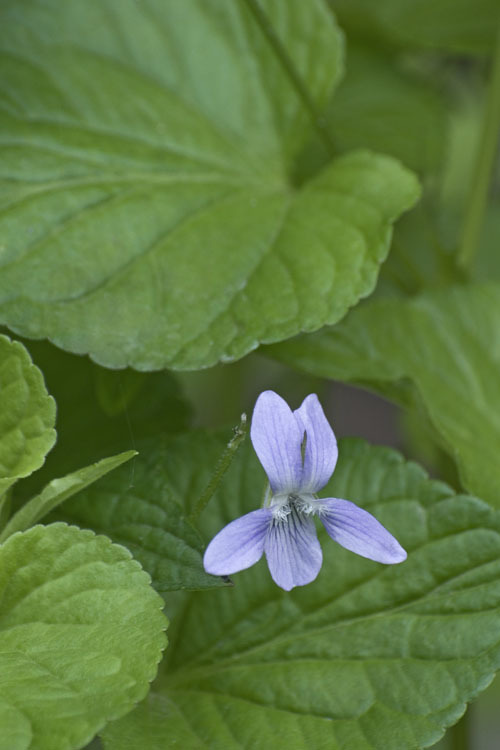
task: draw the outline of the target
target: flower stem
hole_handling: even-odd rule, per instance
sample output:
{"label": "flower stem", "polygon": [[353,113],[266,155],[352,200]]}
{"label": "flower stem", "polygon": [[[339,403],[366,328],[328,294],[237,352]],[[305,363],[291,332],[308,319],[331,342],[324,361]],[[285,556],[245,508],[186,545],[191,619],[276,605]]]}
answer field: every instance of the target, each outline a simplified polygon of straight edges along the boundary
{"label": "flower stem", "polygon": [[461,243],[458,254],[458,264],[464,269],[470,268],[478,249],[483,220],[488,198],[488,192],[498,144],[500,128],[500,22],[499,22],[484,110],[480,142],[463,225]]}
{"label": "flower stem", "polygon": [[201,496],[200,496],[188,518],[189,521],[193,523],[208,504],[218,486],[231,463],[238,448],[245,438],[247,433],[247,419],[246,414],[242,414],[240,422],[238,426],[233,429],[234,435],[227,445],[217,464],[214,472],[211,478]]}
{"label": "flower stem", "polygon": [[328,129],[326,120],[317,108],[308,88],[283,44],[258,0],[244,0],[262,32],[269,42],[283,67],[305,108],[311,116],[312,122],[323,142],[330,156],[335,155],[335,146]]}

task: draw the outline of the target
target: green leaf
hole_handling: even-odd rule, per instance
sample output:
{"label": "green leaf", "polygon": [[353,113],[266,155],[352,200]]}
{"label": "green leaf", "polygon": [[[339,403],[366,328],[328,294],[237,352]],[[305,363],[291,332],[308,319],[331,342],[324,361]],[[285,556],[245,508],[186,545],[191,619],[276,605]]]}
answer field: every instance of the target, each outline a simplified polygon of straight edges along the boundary
{"label": "green leaf", "polygon": [[[436,219],[436,194],[430,191],[417,207],[405,216],[396,228],[389,257],[383,265],[375,293],[377,297],[384,296],[407,296],[414,295],[427,289],[447,286],[463,282],[464,275],[457,265],[454,244],[447,235],[448,234]],[[440,215],[441,220],[452,218],[443,209]],[[453,221],[453,229],[457,229],[457,224]]]}
{"label": "green leaf", "polygon": [[500,236],[500,202],[497,197],[487,206],[484,218],[481,240],[477,255],[473,263],[473,270],[474,278],[480,281],[500,281],[500,260],[498,250],[498,239]]}
{"label": "green leaf", "polygon": [[40,494],[34,497],[24,505],[14,514],[0,534],[0,543],[5,541],[9,536],[18,531],[23,531],[31,527],[68,498],[82,490],[106,474],[127,461],[136,455],[136,451],[129,451],[121,454],[103,459],[97,463],[90,465],[64,477],[52,480],[43,490]]}
{"label": "green leaf", "polygon": [[410,300],[388,300],[372,302],[353,312],[346,321],[334,328],[270,348],[269,353],[285,362],[319,376],[369,385],[386,393],[402,382],[410,380],[416,387],[432,423],[457,462],[465,489],[500,507],[500,472],[498,468],[498,447],[500,443],[500,341],[500,286],[494,283],[456,287],[425,294]]}
{"label": "green leaf", "polygon": [[499,18],[499,8],[497,0],[477,0],[473,3],[468,0],[385,0],[376,4],[368,0],[328,0],[342,26],[351,33],[377,40],[386,46],[391,45],[404,48],[419,47],[443,50],[455,53],[476,54],[482,55],[491,51],[494,45]]}
{"label": "green leaf", "polygon": [[[463,76],[460,68],[460,87],[449,103],[447,114],[446,146],[443,150],[444,162],[441,167],[438,179],[427,179],[423,198],[417,207],[402,219],[395,228],[391,250],[387,262],[383,265],[376,290],[376,295],[398,294],[413,295],[431,288],[461,283],[468,280],[457,262],[456,251],[460,243],[465,213],[470,199],[470,184],[474,177],[475,160],[481,139],[482,114],[484,107],[484,78],[479,75],[477,67],[471,66],[468,76]],[[425,132],[424,124],[415,114],[414,118]],[[443,72],[438,69],[434,71],[438,81]],[[485,230],[485,234],[493,228],[489,226]],[[414,141],[418,142],[417,135],[413,134]]]}
{"label": "green leaf", "polygon": [[326,116],[331,124],[331,132],[336,144],[343,150],[362,147],[389,154],[401,159],[403,163],[421,173],[438,171],[444,156],[448,122],[443,98],[430,84],[404,70],[396,57],[350,42],[347,49],[346,74],[328,108]]}
{"label": "green leaf", "polygon": [[78,469],[83,465],[97,462],[104,456],[134,449],[141,440],[157,435],[185,430],[188,426],[191,415],[190,409],[174,376],[169,372],[141,373],[130,369],[117,371],[104,370],[88,359],[66,353],[46,342],[32,341],[29,345],[33,360],[42,370],[48,387],[57,404],[57,425],[58,441],[41,471],[16,486],[16,500],[25,501],[41,491],[53,478],[63,476]]}
{"label": "green leaf", "polygon": [[[351,499],[369,510],[395,534],[410,554],[402,565],[383,566],[355,555],[335,544],[324,532],[320,533],[325,562],[316,582],[287,594],[273,584],[264,561],[234,577],[235,587],[201,596],[185,595],[172,616],[170,647],[159,678],[146,701],[122,720],[109,724],[102,734],[105,750],[127,750],[141,746],[159,750],[177,747],[202,748],[280,747],[373,750],[410,750],[431,744],[464,712],[465,704],[489,683],[500,662],[500,520],[497,512],[474,498],[454,495],[446,485],[428,479],[424,471],[393,451],[354,440],[341,442],[338,468],[323,494]],[[258,506],[265,477],[248,443],[235,459],[218,494],[203,516],[207,539],[229,521]],[[188,457],[191,445],[173,441],[170,454]],[[193,451],[198,455],[201,438],[196,436]],[[199,466],[191,475],[198,480]],[[205,438],[208,451],[212,442]]]}
{"label": "green leaf", "polygon": [[162,601],[149,585],[149,578],[124,548],[111,544],[109,539],[62,524],[38,526],[9,538],[0,548],[0,593],[2,604],[0,619],[0,668],[2,679],[0,688],[1,750],[68,750],[82,747],[108,720],[122,716],[145,696],[166,643],[164,632],[167,623],[161,611]]}
{"label": "green leaf", "polygon": [[[33,339],[47,337],[59,346],[76,353],[89,353],[96,362],[115,368],[131,365],[142,371],[167,367],[194,369],[241,357],[262,342],[272,342],[337,321],[359,298],[370,293],[389,247],[391,223],[419,197],[415,177],[390,158],[361,153],[334,160],[318,177],[300,186],[292,180],[295,159],[312,135],[313,124],[284,67],[244,2],[229,0],[192,0],[188,3],[165,3],[160,0],[88,0],[84,3],[25,2],[22,16],[17,3],[8,3],[0,30],[0,54],[9,71],[4,94],[3,158],[4,196],[0,206],[0,229],[4,238],[0,279],[0,322]],[[263,5],[277,34],[293,62],[319,112],[323,111],[341,73],[342,37],[322,0],[266,0]]]}
{"label": "green leaf", "polygon": [[32,362],[26,349],[21,343],[11,341],[8,337],[0,335],[0,386],[2,406],[0,416],[0,496],[18,479],[29,475],[43,464],[46,455],[54,445],[56,434],[54,429],[56,408],[54,400],[48,395],[41,372]]}
{"label": "green leaf", "polygon": [[[224,447],[224,442],[200,453],[193,452],[177,461],[176,454],[170,455],[171,448],[168,440],[155,440],[140,444],[140,454],[134,461],[133,467],[123,466],[64,505],[54,517],[106,534],[114,541],[127,547],[150,574],[155,588],[162,594],[181,589],[200,590],[227,585],[222,579],[205,573],[202,564],[203,541],[199,533],[187,519],[188,512],[184,512],[183,506],[186,496],[194,503],[205,488],[193,479],[189,487],[179,487],[178,482],[199,466],[214,469]],[[186,438],[180,438],[183,445]]]}

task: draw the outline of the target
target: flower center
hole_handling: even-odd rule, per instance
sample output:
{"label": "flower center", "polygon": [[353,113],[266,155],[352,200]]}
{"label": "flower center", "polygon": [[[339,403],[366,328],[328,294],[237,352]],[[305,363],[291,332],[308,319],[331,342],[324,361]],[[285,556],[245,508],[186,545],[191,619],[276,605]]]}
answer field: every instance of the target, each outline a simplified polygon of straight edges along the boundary
{"label": "flower center", "polygon": [[317,502],[312,495],[284,494],[278,494],[271,497],[270,505],[273,515],[273,519],[277,521],[282,521],[286,520],[290,513],[295,512],[299,514],[309,515],[313,513],[317,512]]}

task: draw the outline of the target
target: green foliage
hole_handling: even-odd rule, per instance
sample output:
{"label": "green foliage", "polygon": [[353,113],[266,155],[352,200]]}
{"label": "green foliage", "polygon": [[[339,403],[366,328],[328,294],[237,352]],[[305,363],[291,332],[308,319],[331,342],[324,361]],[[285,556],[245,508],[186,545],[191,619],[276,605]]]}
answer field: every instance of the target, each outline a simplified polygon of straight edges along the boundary
{"label": "green foliage", "polygon": [[431,193],[410,213],[399,223],[394,236],[391,252],[387,261],[383,266],[375,294],[376,297],[396,296],[403,297],[416,294],[429,288],[440,288],[463,282],[465,274],[457,267],[454,243],[449,241],[448,235],[452,233],[456,236],[458,229],[456,220],[449,215],[445,215],[445,219],[449,220],[447,232],[436,220],[435,211],[436,195]]}
{"label": "green foliage", "polygon": [[38,526],[9,538],[0,548],[0,594],[2,601],[0,620],[0,668],[2,676],[0,691],[1,750],[62,750],[81,747],[110,719],[122,716],[145,696],[166,643],[164,632],[167,623],[161,611],[162,601],[149,585],[149,578],[123,547],[112,545],[108,539],[62,524]]}
{"label": "green foliage", "polygon": [[498,251],[498,238],[500,235],[500,201],[497,199],[491,202],[487,209],[484,220],[482,236],[482,240],[474,266],[474,277],[481,281],[500,281],[500,255]]}
{"label": "green foliage", "polygon": [[11,341],[7,336],[0,335],[0,385],[1,399],[0,422],[0,497],[18,479],[29,475],[42,465],[56,438],[54,427],[56,410],[54,400],[48,395],[41,372],[32,362],[27,351],[20,343]]}
{"label": "green foliage", "polygon": [[269,349],[273,356],[315,375],[367,385],[393,396],[403,396],[408,406],[408,401],[400,387],[402,381],[411,381],[416,387],[432,423],[457,461],[464,488],[500,507],[500,477],[497,458],[500,441],[500,381],[498,377],[500,362],[500,287],[493,283],[458,287],[425,294],[407,301],[386,300],[369,303],[355,312],[341,325],[309,337],[303,337]]}
{"label": "green foliage", "polygon": [[385,0],[375,3],[370,0],[329,0],[330,5],[335,11],[343,27],[363,37],[375,38],[380,44],[404,48],[421,47],[441,50],[455,53],[482,54],[490,52],[493,48],[500,14],[497,0],[477,0],[473,3],[467,0]]}
{"label": "green foliage", "polygon": [[40,491],[54,476],[62,476],[84,465],[96,462],[104,456],[135,449],[137,441],[170,432],[176,432],[187,428],[191,417],[191,411],[174,376],[167,372],[141,373],[130,369],[117,371],[105,370],[88,359],[63,352],[46,342],[26,341],[34,361],[43,371],[47,386],[57,403],[57,427],[58,441],[42,469],[27,480],[16,486],[16,496],[25,500]]}
{"label": "green foliage", "polygon": [[[325,494],[350,498],[373,512],[398,538],[410,553],[407,562],[396,566],[382,566],[347,552],[322,534],[324,565],[316,582],[287,594],[274,586],[264,562],[234,577],[235,587],[206,595],[184,594],[172,620],[169,651],[148,699],[121,721],[111,723],[102,734],[105,750],[128,750],[140,745],[152,750],[177,747],[202,748],[278,747],[405,750],[430,744],[463,712],[465,702],[488,684],[500,660],[500,606],[499,587],[500,520],[497,513],[476,499],[454,495],[445,484],[429,480],[423,471],[390,449],[370,447],[359,441],[343,441],[338,466]],[[258,506],[265,477],[248,443],[237,456],[216,498],[204,515],[203,524],[207,539],[228,521]],[[199,456],[204,444],[209,455],[218,452],[221,442],[201,435],[172,441],[169,453],[172,464],[189,455]],[[209,468],[199,464],[190,473],[195,482],[206,481]],[[178,490],[189,485],[189,471],[175,478]]]}
{"label": "green foliage", "polygon": [[[143,750],[193,749],[415,750],[435,743],[492,679],[500,664],[500,542],[499,491],[500,401],[499,164],[495,163],[500,115],[500,12],[499,0],[122,0],[4,0],[0,5],[0,138],[0,324],[24,339],[0,341],[0,750]],[[268,483],[250,444],[212,427],[235,422],[263,388],[274,388],[292,402],[316,389],[329,413],[331,378],[371,388],[405,408],[406,452],[430,463],[436,475],[482,499],[458,494],[391,450],[341,440],[339,466],[323,494],[350,499],[371,511],[409,551],[408,560],[385,567],[340,548],[320,529],[324,566],[315,582],[287,593],[274,585],[264,560],[230,579],[205,574],[202,558],[205,545],[224,524],[261,505]],[[172,621],[169,649],[158,670],[165,643],[163,605]],[[367,421],[371,416],[355,413],[348,429]],[[264,357],[242,358],[265,343]]]}
{"label": "green foliage", "polygon": [[[362,153],[334,160],[315,178],[300,186],[293,184],[294,161],[310,137],[314,126],[283,66],[243,1],[202,0],[178,3],[89,0],[83,4],[52,1],[29,3],[20,17],[17,4],[7,4],[0,32],[0,54],[9,71],[4,117],[3,200],[0,226],[7,250],[1,255],[0,320],[25,336],[46,337],[74,353],[90,353],[97,362],[112,367],[134,366],[139,369],[198,368],[242,356],[262,341],[271,342],[339,320],[358,299],[373,290],[379,265],[388,253],[391,221],[415,202],[419,193],[414,176],[389,158]],[[311,2],[267,0],[264,8],[321,113],[341,73],[342,36],[321,0]],[[314,38],[314,46],[304,45],[304,38]]]}
{"label": "green foliage", "polygon": [[[125,545],[150,574],[155,588],[163,594],[180,589],[201,590],[225,586],[223,579],[205,574],[202,564],[203,541],[199,533],[188,520],[182,506],[187,493],[194,503],[205,487],[196,482],[196,476],[205,477],[203,470],[213,468],[224,446],[210,444],[202,452],[190,454],[189,462],[176,460],[176,455],[171,455],[170,442],[154,440],[140,445],[140,454],[134,461],[133,468],[124,466],[92,487],[81,493],[57,512],[57,518],[104,533],[116,542]],[[188,475],[191,480],[189,488],[179,488],[179,482]],[[181,445],[187,439],[180,437]]]}
{"label": "green foliage", "polygon": [[419,173],[432,174],[439,170],[445,154],[444,146],[448,128],[448,117],[443,96],[433,87],[425,83],[423,77],[406,70],[395,56],[349,41],[347,48],[346,74],[328,108],[327,115],[336,144],[344,150],[363,147],[393,155]]}
{"label": "green foliage", "polygon": [[129,451],[121,454],[103,459],[97,463],[81,469],[67,476],[52,480],[43,490],[40,494],[34,497],[20,508],[10,519],[0,534],[0,542],[4,541],[12,534],[18,531],[24,531],[39,521],[64,501],[136,455],[136,451]]}

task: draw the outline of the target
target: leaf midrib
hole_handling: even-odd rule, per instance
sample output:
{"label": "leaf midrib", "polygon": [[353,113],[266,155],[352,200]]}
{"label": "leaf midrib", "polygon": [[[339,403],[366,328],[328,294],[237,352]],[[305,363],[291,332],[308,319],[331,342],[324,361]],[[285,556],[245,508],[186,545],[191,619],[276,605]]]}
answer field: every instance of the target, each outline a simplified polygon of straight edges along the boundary
{"label": "leaf midrib", "polygon": [[[183,662],[181,673],[191,674],[200,670],[209,673],[234,666],[238,667],[244,666],[243,658],[249,654],[254,654],[276,645],[282,646],[289,642],[294,642],[303,637],[310,637],[378,618],[385,617],[401,613],[405,614],[405,609],[428,599],[441,600],[460,595],[465,590],[469,591],[483,587],[486,583],[480,582],[457,590],[447,591],[439,595],[435,594],[442,586],[460,578],[464,573],[468,573],[472,570],[476,570],[498,561],[498,553],[495,556],[455,575],[439,583],[432,589],[412,599],[385,609],[339,620],[333,623],[316,627],[306,632],[287,632],[295,626],[296,621],[290,625],[285,633],[274,637],[269,641],[261,643],[239,652],[235,655],[224,657],[215,663],[199,666],[199,662],[190,662],[196,666],[190,666]],[[407,612],[406,616],[414,619],[422,617],[441,617],[460,616],[461,612],[417,613]],[[359,583],[355,588],[365,585],[370,580],[379,576],[380,571],[374,576]],[[480,611],[497,611],[500,607],[500,602],[495,606]],[[169,674],[169,681],[181,668],[175,667]],[[334,602],[330,601],[313,613],[315,617],[322,608],[329,606]],[[218,644],[214,644],[209,651],[203,654],[203,658],[215,650]],[[492,531],[488,528],[476,527],[472,531],[483,530]],[[449,537],[469,532],[461,530]]]}

